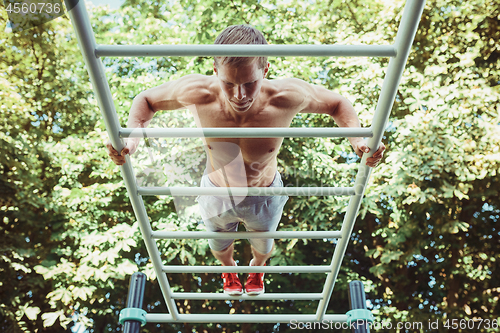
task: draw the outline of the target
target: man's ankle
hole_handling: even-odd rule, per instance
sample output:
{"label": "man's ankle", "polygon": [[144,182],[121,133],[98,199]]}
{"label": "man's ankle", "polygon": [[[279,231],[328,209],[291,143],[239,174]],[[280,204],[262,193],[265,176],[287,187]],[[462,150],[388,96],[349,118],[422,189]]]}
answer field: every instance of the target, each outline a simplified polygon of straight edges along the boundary
{"label": "man's ankle", "polygon": [[265,266],[266,264],[266,260],[261,263],[260,265],[256,264],[256,262],[255,258],[254,258],[250,261],[249,266]]}
{"label": "man's ankle", "polygon": [[220,263],[224,266],[237,266],[237,264],[235,260],[231,258],[231,264],[229,265],[227,265],[222,262]]}

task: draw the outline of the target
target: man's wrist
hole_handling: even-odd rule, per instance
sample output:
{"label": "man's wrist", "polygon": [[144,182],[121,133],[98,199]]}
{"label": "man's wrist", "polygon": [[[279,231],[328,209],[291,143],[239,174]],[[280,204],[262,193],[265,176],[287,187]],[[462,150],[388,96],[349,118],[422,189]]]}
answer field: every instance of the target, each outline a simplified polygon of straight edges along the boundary
{"label": "man's wrist", "polygon": [[135,151],[140,142],[140,138],[139,138],[133,137],[135,138],[125,138],[125,143],[131,150]]}
{"label": "man's wrist", "polygon": [[349,137],[348,139],[351,145],[352,146],[354,147],[358,142],[363,141],[364,141],[364,138],[358,137]]}

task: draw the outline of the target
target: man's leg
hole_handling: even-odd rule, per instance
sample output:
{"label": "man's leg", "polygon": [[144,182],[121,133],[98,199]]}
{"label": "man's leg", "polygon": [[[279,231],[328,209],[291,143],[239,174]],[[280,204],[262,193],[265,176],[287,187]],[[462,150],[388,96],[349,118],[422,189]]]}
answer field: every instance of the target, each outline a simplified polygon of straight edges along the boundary
{"label": "man's leg", "polygon": [[[213,196],[201,196],[197,198],[200,208],[200,212],[207,231],[216,232],[233,232],[237,231],[239,220],[237,215],[234,210],[234,203],[232,197],[230,202],[225,198],[221,198]],[[230,239],[209,239],[208,243],[215,258],[220,261],[223,266],[236,266],[236,262],[233,259],[234,245],[234,241]],[[242,295],[243,289],[237,273],[223,273],[222,275],[224,292],[230,295]],[[206,170],[200,182],[200,187],[217,188],[215,184],[211,182]]]}
{"label": "man's leg", "polygon": [[[242,295],[243,291],[242,285],[238,277],[237,273],[223,273],[222,275],[224,292],[232,296],[237,296]],[[223,266],[236,266],[236,263],[233,258],[234,244],[235,243],[231,243],[230,245],[221,251],[211,250],[216,259],[220,261]]]}
{"label": "man's leg", "polygon": [[211,250],[216,259],[220,261],[223,266],[235,266],[236,264],[234,260],[233,259],[234,243],[231,243],[226,249],[219,251]]}
{"label": "man's leg", "polygon": [[[288,196],[276,196],[272,197],[268,197],[265,201],[257,200],[252,207],[252,214],[245,215],[245,226],[248,231],[254,231],[267,232],[276,230],[282,215],[284,206],[288,200]],[[274,245],[274,239],[249,239],[252,246],[253,259],[250,264],[252,266],[264,266],[266,262],[271,256]],[[264,293],[264,286],[263,281],[264,277],[264,273],[249,273],[245,286],[247,295],[258,295]],[[283,183],[280,175],[277,171],[275,178],[269,187],[283,187]]]}
{"label": "man's leg", "polygon": [[270,250],[267,254],[263,254],[258,251],[252,246],[251,247],[252,252],[253,254],[253,258],[251,264],[253,266],[263,266],[266,262],[271,256],[272,252],[274,248],[274,242],[273,240],[271,251]]}
{"label": "man's leg", "polygon": [[[245,284],[245,290],[248,295],[259,295],[264,293],[264,273],[249,273],[247,280]],[[267,260],[271,257],[272,251],[274,248],[274,240],[268,240],[272,242],[271,249],[268,253],[264,254],[256,250],[252,245],[251,247],[253,255],[253,258],[250,263],[250,266],[264,266]]]}

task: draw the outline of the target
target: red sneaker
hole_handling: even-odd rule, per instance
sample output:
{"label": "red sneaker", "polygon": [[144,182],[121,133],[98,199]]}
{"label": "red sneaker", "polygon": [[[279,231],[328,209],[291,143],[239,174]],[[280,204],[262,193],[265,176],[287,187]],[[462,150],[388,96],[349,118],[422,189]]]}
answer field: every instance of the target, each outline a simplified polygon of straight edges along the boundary
{"label": "red sneaker", "polygon": [[[263,294],[264,292],[264,273],[249,273],[248,276],[247,280],[245,284],[245,290],[247,295],[251,295],[251,296]],[[250,261],[250,266],[252,266],[253,258],[251,262]],[[265,263],[264,266],[266,265]]]}
{"label": "red sneaker", "polygon": [[237,273],[222,273],[223,284],[223,288],[225,293],[231,296],[239,296],[243,294],[243,289]]}

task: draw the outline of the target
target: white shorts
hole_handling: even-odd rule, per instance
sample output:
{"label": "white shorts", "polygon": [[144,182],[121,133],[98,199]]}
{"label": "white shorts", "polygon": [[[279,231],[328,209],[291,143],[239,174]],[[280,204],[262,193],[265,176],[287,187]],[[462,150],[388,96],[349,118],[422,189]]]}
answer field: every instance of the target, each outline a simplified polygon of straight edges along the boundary
{"label": "white shorts", "polygon": [[[209,196],[199,196],[197,200],[200,206],[201,215],[207,230],[215,232],[232,232],[236,231],[240,222],[244,224],[247,231],[275,231],[282,216],[284,206],[288,199],[288,196],[249,196],[239,200],[233,200],[228,196]],[[255,250],[262,254],[266,254],[271,251],[273,243],[273,239],[249,239]],[[209,239],[209,245],[212,250],[218,251],[222,251],[232,244],[233,239]],[[208,175],[204,174],[201,181],[201,187],[218,187],[209,179]],[[283,183],[280,175],[277,171],[275,177],[270,187],[283,187]],[[238,203],[234,206],[234,201]]]}

